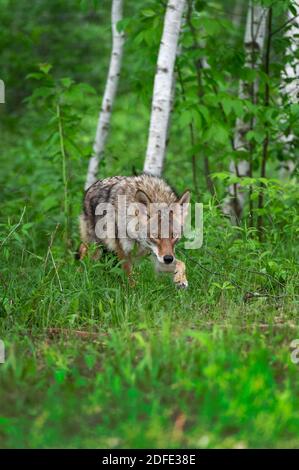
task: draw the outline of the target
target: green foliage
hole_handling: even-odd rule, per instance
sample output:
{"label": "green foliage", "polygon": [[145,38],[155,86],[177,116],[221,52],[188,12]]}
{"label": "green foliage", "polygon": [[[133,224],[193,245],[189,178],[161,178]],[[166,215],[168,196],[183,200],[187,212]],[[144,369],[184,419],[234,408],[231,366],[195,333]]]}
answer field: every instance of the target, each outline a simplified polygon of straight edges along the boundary
{"label": "green foliage", "polygon": [[[196,448],[292,447],[298,447],[298,383],[296,366],[290,363],[287,344],[280,334],[274,336],[271,349],[266,346],[271,330],[265,334],[255,331],[242,333],[242,346],[216,326],[209,332],[173,330],[166,321],[158,334],[111,332],[109,339],[101,336],[96,340],[83,342],[72,337],[62,339],[57,342],[43,342],[42,338],[25,340],[21,348],[9,345],[10,356],[1,373],[1,386],[12,392],[1,405],[0,436],[5,439],[5,447],[106,448],[142,448],[187,447]],[[23,390],[16,400],[11,386],[13,382]],[[20,363],[17,357],[25,351],[28,358]],[[35,383],[39,373],[39,384]]]}
{"label": "green foliage", "polygon": [[[243,40],[247,6],[235,1],[193,2],[182,31],[180,54],[176,62],[176,90],[164,175],[179,192],[188,187],[194,190],[194,160],[200,201],[204,203],[204,245],[199,251],[184,251],[182,241],[177,251],[187,265],[190,287],[187,292],[176,291],[168,276],[155,277],[147,258],[136,267],[137,287],[131,290],[115,257],[106,255],[96,263],[90,259],[77,263],[71,257],[79,240],[77,221],[81,208],[84,182],[106,77],[110,50],[110,1],[21,2],[1,0],[1,77],[6,83],[6,105],[1,105],[0,242],[1,255],[0,294],[0,338],[5,340],[8,361],[0,367],[0,447],[298,447],[298,367],[290,362],[289,343],[298,336],[298,186],[295,174],[285,182],[278,179],[279,162],[298,158],[297,137],[290,146],[281,141],[281,135],[298,134],[299,108],[280,90],[281,74],[288,61],[298,59],[298,50],[290,55],[285,53],[292,40],[284,36],[287,10],[293,8],[289,0],[262,2],[273,8],[273,33],[269,77],[265,72],[263,63],[254,71],[244,66]],[[163,0],[125,1],[125,19],[117,26],[125,31],[126,43],[119,92],[114,106],[110,134],[99,172],[100,177],[142,171],[147,137],[152,90],[165,7]],[[255,224],[248,222],[247,209],[240,226],[232,226],[219,209],[229,184],[237,184],[250,194],[254,217],[264,216],[264,238],[260,242]],[[247,159],[250,153],[231,148],[237,118],[256,123],[247,135],[252,151],[253,175],[242,178],[228,174],[229,161]],[[252,83],[256,75],[260,84],[257,104],[238,97],[239,79]],[[259,172],[265,135],[270,134],[266,177]],[[262,209],[256,204],[262,190],[265,199]],[[266,85],[270,90],[270,104],[264,103]],[[215,191],[211,195],[207,175]]]}

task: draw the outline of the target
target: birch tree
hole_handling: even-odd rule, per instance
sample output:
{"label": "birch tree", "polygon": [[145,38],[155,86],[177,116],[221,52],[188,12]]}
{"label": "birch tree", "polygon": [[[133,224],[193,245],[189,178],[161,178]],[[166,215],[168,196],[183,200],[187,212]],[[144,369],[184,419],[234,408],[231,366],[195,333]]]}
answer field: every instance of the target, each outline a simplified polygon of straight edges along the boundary
{"label": "birch tree", "polygon": [[[266,26],[268,10],[263,7],[255,5],[250,1],[247,14],[244,42],[245,56],[245,67],[255,70],[259,67],[262,57],[266,33]],[[241,188],[239,184],[233,184],[228,189],[228,195],[223,204],[223,212],[231,218],[232,223],[237,223],[241,216],[244,208],[246,194]],[[254,123],[252,119],[247,121],[243,119],[238,118],[236,122],[234,141],[234,150],[250,153],[250,145],[246,138],[247,132],[252,129]],[[257,101],[258,81],[256,78],[251,84],[245,81],[240,81],[239,88],[239,98],[249,100],[255,105]],[[239,177],[246,176],[252,176],[252,170],[250,161],[244,160],[237,162],[232,160],[229,167],[230,173]]]}
{"label": "birch tree", "polygon": [[[284,35],[291,41],[286,51],[286,55],[289,59],[282,74],[282,93],[287,99],[290,104],[294,104],[298,103],[299,89],[299,61],[296,56],[296,52],[299,48],[299,22],[298,18],[299,14],[299,2],[294,0],[293,5],[296,13],[294,17],[290,9],[288,12],[288,21],[290,22],[290,26]],[[284,145],[283,153],[288,156],[292,155],[296,137],[291,130],[287,135],[282,136],[281,140]],[[288,178],[295,168],[295,164],[293,160],[287,159],[281,166],[279,172],[281,178]]]}
{"label": "birch tree", "polygon": [[124,33],[118,31],[117,26],[118,22],[123,18],[123,0],[112,0],[111,18],[112,26],[112,49],[109,68],[101,109],[99,115],[96,133],[93,148],[93,153],[90,159],[88,169],[85,185],[85,191],[97,180],[97,175],[99,164],[103,156],[104,149],[108,134],[112,109],[117,90],[118,84],[122,61],[124,41]]}
{"label": "birch tree", "polygon": [[3,80],[0,79],[0,104],[4,104],[5,102],[5,86]]}
{"label": "birch tree", "polygon": [[143,170],[147,173],[157,176],[161,175],[163,168],[169,120],[172,98],[174,66],[177,52],[178,41],[181,28],[181,23],[186,0],[168,0],[164,22],[163,32],[158,56],[157,67],[154,84],[150,124],[146,156]]}

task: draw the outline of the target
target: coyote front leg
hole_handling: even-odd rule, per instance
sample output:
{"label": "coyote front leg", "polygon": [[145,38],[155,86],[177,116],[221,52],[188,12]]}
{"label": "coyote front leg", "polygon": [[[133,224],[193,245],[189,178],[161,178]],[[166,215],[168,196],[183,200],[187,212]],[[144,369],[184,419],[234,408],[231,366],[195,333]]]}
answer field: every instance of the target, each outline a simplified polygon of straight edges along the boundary
{"label": "coyote front leg", "polygon": [[174,274],[173,280],[177,288],[187,288],[188,286],[188,282],[186,276],[186,268],[185,263],[177,259],[174,263],[167,265],[160,263],[154,263],[156,264],[156,268],[158,272],[170,272]]}
{"label": "coyote front leg", "polygon": [[174,277],[173,279],[176,286],[180,288],[186,288],[188,287],[188,283],[186,275],[186,268],[185,263],[179,260],[176,260],[175,268],[174,273]]}

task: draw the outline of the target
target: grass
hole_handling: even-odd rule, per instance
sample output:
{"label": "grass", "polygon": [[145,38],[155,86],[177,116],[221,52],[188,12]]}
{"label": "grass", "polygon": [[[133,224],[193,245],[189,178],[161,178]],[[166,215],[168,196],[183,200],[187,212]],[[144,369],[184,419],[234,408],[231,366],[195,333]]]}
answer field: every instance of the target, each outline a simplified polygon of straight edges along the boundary
{"label": "grass", "polygon": [[[63,234],[61,161],[59,152],[53,159],[40,143],[46,134],[38,115],[33,123],[26,117],[23,134],[4,133],[0,199],[1,207],[0,339],[5,341],[6,362],[0,366],[0,448],[173,447],[223,448],[238,447],[299,447],[299,366],[291,362],[290,341],[299,337],[298,316],[298,217],[296,213],[297,196],[290,192],[272,194],[268,197],[267,230],[264,242],[260,243],[252,229],[231,226],[222,216],[210,196],[204,192],[200,200],[204,203],[204,244],[200,250],[183,252],[182,257],[186,262],[190,287],[185,291],[177,291],[168,275],[155,276],[148,260],[143,260],[136,268],[136,287],[131,289],[113,257],[105,257],[96,263],[89,259],[77,263],[64,247]],[[106,165],[101,168],[101,175],[130,174],[133,163],[140,170],[142,163],[142,142],[146,133],[146,121],[138,119],[138,131],[124,144],[128,126],[127,113],[116,109],[114,133],[109,144]],[[192,184],[190,166],[184,153],[184,141],[180,138],[173,141],[167,164],[166,173],[170,182],[177,182],[179,191]],[[87,160],[81,157],[72,159],[72,179],[70,187],[74,249],[78,242],[76,218],[81,209],[82,189]],[[40,125],[41,136],[26,135],[28,127],[36,129]],[[93,136],[94,125],[87,134]],[[17,226],[25,206],[22,222]],[[132,133],[136,126],[130,122]]]}
{"label": "grass", "polygon": [[[191,253],[207,269],[218,269],[223,275],[216,277],[189,260],[190,290],[177,292],[167,276],[156,277],[146,259],[136,269],[137,287],[130,288],[113,258],[107,257],[96,263],[89,260],[78,263],[64,255],[60,242],[52,246],[53,257],[38,256],[24,250],[21,238],[10,241],[2,274],[1,338],[5,340],[7,361],[0,366],[1,397],[0,408],[0,447],[81,447],[107,447],[111,448],[136,447],[238,447],[298,447],[299,403],[298,365],[291,364],[289,343],[299,335],[296,317],[296,297],[291,293],[295,282],[291,276],[284,284],[284,292],[289,292],[288,296],[280,297],[273,277],[247,273],[246,269],[237,272],[240,289],[228,281],[234,279],[235,270],[228,271],[229,265],[225,256],[217,264],[202,248],[201,258]],[[261,288],[272,295],[244,302],[243,296],[249,286],[255,291]]]}

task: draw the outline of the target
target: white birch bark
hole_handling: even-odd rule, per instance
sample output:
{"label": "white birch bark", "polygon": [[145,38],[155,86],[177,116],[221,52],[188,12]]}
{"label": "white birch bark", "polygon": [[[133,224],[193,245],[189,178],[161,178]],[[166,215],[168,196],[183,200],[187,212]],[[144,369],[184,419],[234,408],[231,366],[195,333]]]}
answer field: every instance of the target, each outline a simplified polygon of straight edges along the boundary
{"label": "white birch bark", "polygon": [[5,102],[5,86],[3,80],[0,79],[0,104],[4,104]]}
{"label": "white birch bark", "polygon": [[[268,10],[263,7],[255,5],[250,1],[247,14],[244,42],[245,54],[245,66],[252,69],[257,69],[261,62],[266,33],[266,25]],[[246,199],[244,190],[242,191],[239,184],[233,184],[228,189],[228,195],[223,204],[223,212],[231,218],[232,223],[237,223],[242,213]],[[251,125],[250,121],[246,122],[239,118],[236,122],[234,141],[234,148],[238,151],[249,151],[249,144],[246,138],[246,134],[250,129]],[[242,99],[253,100],[254,104],[256,102],[258,87],[258,82],[256,79],[251,86],[248,82],[241,81],[239,85],[239,97]],[[248,176],[250,171],[250,165],[248,161],[244,160],[239,162],[231,161],[229,169],[232,174],[239,176]]]}
{"label": "white birch bark", "polygon": [[112,0],[111,20],[112,24],[112,49],[109,68],[101,109],[99,115],[96,133],[93,148],[93,153],[89,161],[88,170],[85,185],[85,191],[97,180],[97,175],[99,164],[103,156],[103,153],[109,130],[111,114],[112,109],[117,90],[120,72],[122,61],[124,41],[124,33],[117,30],[117,23],[123,18],[123,0]]}
{"label": "white birch bark", "polygon": [[146,173],[157,176],[161,175],[163,167],[169,120],[169,116],[171,108],[172,96],[174,67],[181,25],[182,17],[185,5],[185,0],[168,0],[164,23],[164,27],[158,56],[157,67],[154,84],[150,124],[146,156],[143,170]]}
{"label": "white birch bark", "polygon": [[[290,104],[294,104],[298,103],[299,91],[299,61],[296,56],[296,52],[299,48],[299,21],[297,17],[299,16],[299,4],[298,0],[294,0],[293,5],[296,10],[296,14],[295,16],[288,10],[288,19],[291,25],[284,35],[292,41],[286,51],[286,55],[294,59],[287,63],[281,77],[282,83],[282,94],[286,96]],[[296,166],[293,160],[288,159],[283,162],[279,170],[280,179],[288,179],[292,173]],[[293,146],[296,138],[292,131],[287,135],[283,135],[281,141],[284,145],[283,153],[286,155],[291,155],[293,151]]]}

